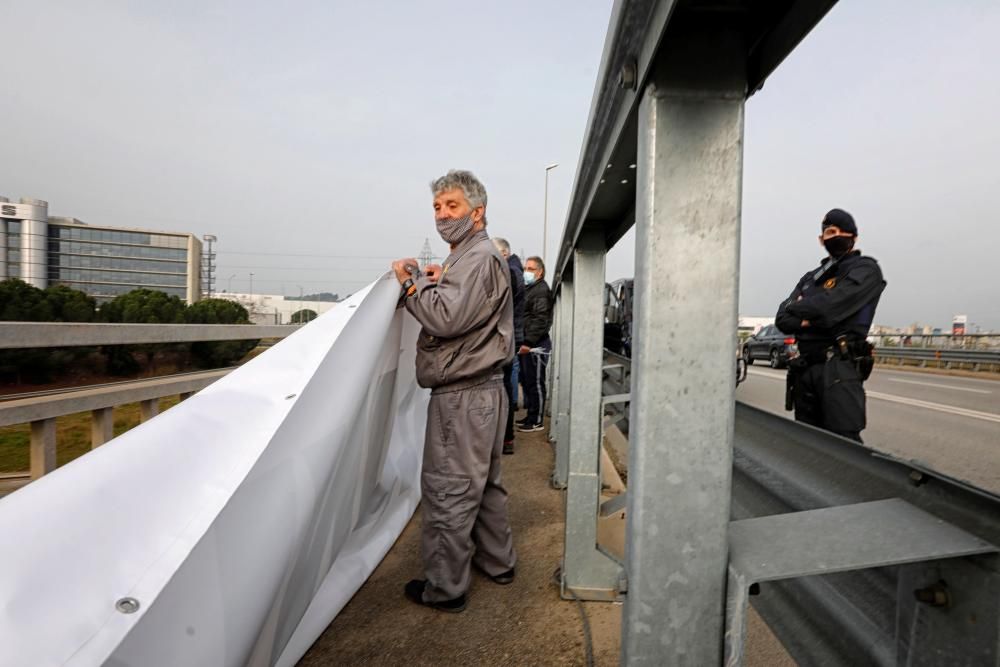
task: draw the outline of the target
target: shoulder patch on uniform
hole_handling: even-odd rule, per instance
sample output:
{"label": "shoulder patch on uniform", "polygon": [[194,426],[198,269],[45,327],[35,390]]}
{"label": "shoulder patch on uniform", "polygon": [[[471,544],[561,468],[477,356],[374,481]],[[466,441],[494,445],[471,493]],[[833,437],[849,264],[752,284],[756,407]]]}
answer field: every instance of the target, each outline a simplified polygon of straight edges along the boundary
{"label": "shoulder patch on uniform", "polygon": [[837,278],[830,278],[824,282],[823,287],[825,289],[831,289],[835,287],[837,282]]}

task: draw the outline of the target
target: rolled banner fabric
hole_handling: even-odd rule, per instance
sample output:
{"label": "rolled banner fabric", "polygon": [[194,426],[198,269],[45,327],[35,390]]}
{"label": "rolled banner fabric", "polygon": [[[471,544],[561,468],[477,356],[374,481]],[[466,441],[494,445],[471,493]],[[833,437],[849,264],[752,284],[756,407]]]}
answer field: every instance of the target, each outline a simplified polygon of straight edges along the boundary
{"label": "rolled banner fabric", "polygon": [[418,502],[421,453],[429,392],[417,386],[414,375],[415,341],[419,326],[398,304],[399,284],[387,274],[256,358],[171,409],[1,500],[0,531],[6,545],[0,555],[0,665],[294,665],[372,572],[407,524]]}

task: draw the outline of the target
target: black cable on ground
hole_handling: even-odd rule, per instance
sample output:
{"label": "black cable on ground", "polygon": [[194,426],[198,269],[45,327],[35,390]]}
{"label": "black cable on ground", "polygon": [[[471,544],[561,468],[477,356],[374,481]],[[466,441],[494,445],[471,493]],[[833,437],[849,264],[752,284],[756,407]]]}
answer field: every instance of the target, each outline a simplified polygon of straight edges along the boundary
{"label": "black cable on ground", "polygon": [[[587,614],[582,602],[571,589],[567,588],[566,590],[572,598],[576,605],[578,611],[581,618],[585,640],[584,647],[587,667],[594,667],[595,663],[593,651],[593,646],[591,630]],[[555,570],[554,575],[554,583],[561,588],[562,587],[561,576],[561,567]]]}

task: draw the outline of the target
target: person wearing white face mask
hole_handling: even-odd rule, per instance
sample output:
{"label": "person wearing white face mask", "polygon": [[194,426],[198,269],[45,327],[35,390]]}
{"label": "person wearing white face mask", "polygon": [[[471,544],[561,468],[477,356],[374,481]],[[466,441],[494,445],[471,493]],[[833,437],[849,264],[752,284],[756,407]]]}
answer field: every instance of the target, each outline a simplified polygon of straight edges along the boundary
{"label": "person wearing white face mask", "polygon": [[421,477],[422,510],[421,553],[425,578],[412,580],[404,586],[404,595],[417,604],[448,612],[463,612],[473,564],[497,584],[512,584],[515,574],[516,555],[508,518],[507,493],[501,481],[500,461],[509,401],[503,385],[503,369],[514,356],[514,327],[509,268],[486,234],[486,189],[471,172],[454,170],[432,183],[436,229],[452,251],[443,265],[425,266],[425,275],[414,279],[409,270],[418,265],[414,258],[399,259],[391,265],[404,291],[404,307],[422,326],[417,342],[416,373],[419,385],[432,389],[428,412]]}
{"label": "person wearing white face mask", "polygon": [[518,423],[519,430],[527,432],[540,431],[544,429],[543,423],[545,399],[546,369],[552,345],[549,334],[552,323],[552,306],[550,290],[545,280],[545,269],[543,261],[540,257],[535,256],[526,258],[524,275],[525,289],[524,343],[519,350],[521,365],[520,378],[525,397],[526,417]]}
{"label": "person wearing white face mask", "polygon": [[831,209],[822,220],[819,241],[830,255],[820,266],[806,273],[788,298],[779,307],[774,324],[785,334],[795,334],[799,355],[790,360],[786,388],[786,409],[795,409],[795,419],[861,442],[860,432],[866,427],[864,382],[871,372],[874,362],[873,349],[866,339],[881,294],[886,284],[877,261],[855,249],[858,232],[853,216],[840,209]]}

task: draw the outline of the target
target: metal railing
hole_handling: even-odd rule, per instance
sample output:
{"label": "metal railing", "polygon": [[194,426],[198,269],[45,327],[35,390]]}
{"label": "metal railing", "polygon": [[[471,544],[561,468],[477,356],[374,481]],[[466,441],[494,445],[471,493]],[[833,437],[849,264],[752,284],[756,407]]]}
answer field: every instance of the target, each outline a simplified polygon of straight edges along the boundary
{"label": "metal railing", "polygon": [[[0,426],[30,423],[30,470],[20,475],[8,476],[7,488],[11,489],[51,472],[56,466],[56,418],[83,412],[91,412],[91,447],[96,448],[113,438],[113,410],[115,406],[131,403],[140,403],[140,421],[146,421],[158,415],[160,398],[179,396],[182,401],[232,370],[228,368],[88,387],[44,395],[12,396],[0,402]],[[0,326],[0,349],[187,342],[282,338],[298,330],[297,326],[101,324],[2,322]]]}
{"label": "metal railing", "polygon": [[1000,350],[1000,334],[994,333],[983,333],[956,335],[952,334],[890,334],[881,333],[877,334],[869,334],[868,338],[879,347],[921,347],[959,349],[971,349]]}
{"label": "metal railing", "polygon": [[0,349],[7,349],[165,343],[243,340],[269,338],[283,338],[298,329],[299,325],[269,325],[165,324],[0,322]]}
{"label": "metal railing", "polygon": [[[1000,497],[914,463],[901,460],[831,434],[737,403],[735,425],[727,621],[727,664],[738,664],[742,653],[747,601],[753,605],[799,664],[960,664],[972,655],[999,657],[1000,637],[993,627],[970,632],[955,617],[962,613],[996,616],[1000,602],[981,592],[1000,585],[996,544],[1000,544]],[[628,359],[608,354],[602,391],[610,397],[629,397],[631,368]],[[617,406],[604,410],[626,438],[630,427]],[[947,605],[934,600],[935,595],[949,599]]]}
{"label": "metal railing", "polygon": [[902,347],[875,347],[876,360],[887,363],[894,362],[900,364],[910,361],[915,362],[921,366],[927,366],[929,363],[939,367],[950,368],[954,366],[962,368],[967,366],[976,371],[981,370],[1000,371],[1000,350],[985,350],[949,348]]}
{"label": "metal railing", "polygon": [[[889,504],[863,503],[846,494],[833,494],[827,505],[775,507],[781,514],[732,523],[733,447],[736,424],[733,352],[736,346],[744,102],[835,3],[831,0],[766,3],[703,3],[695,1],[619,0],[614,7],[559,256],[554,268],[555,308],[551,435],[557,443],[552,485],[566,488],[565,546],[561,573],[563,594],[593,600],[623,599],[622,664],[716,664],[740,661],[746,596],[756,582],[818,573],[807,536],[826,546],[840,538],[834,567],[848,569],[967,554],[994,548],[961,521],[935,532],[937,519],[918,503],[891,500],[895,487],[874,487]],[[596,545],[596,525],[599,510],[602,412],[609,400],[602,396],[602,335],[606,252],[634,225],[636,229],[633,329],[629,418],[626,558],[622,562]],[[896,550],[871,548],[861,535],[836,528],[861,522],[872,531],[891,528],[895,520],[915,537],[895,544]],[[916,641],[919,650],[938,651],[958,636],[946,622]],[[779,455],[762,463],[760,479],[778,475],[789,466]],[[995,663],[998,653],[996,637],[985,632],[976,646]],[[769,434],[773,438],[797,437],[799,425],[783,424]],[[990,560],[976,583],[996,585],[996,567]],[[761,557],[783,565],[769,571],[752,566]],[[925,653],[906,653],[911,664],[929,663]],[[928,618],[922,613],[900,617],[919,626]],[[808,485],[793,468],[787,483]],[[812,521],[823,531],[806,531]],[[957,577],[973,577],[965,567]]]}

